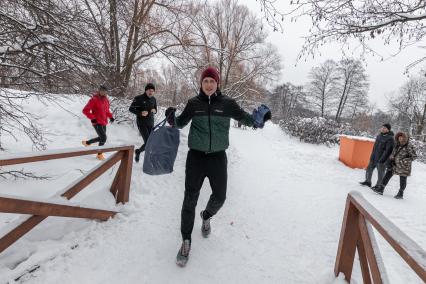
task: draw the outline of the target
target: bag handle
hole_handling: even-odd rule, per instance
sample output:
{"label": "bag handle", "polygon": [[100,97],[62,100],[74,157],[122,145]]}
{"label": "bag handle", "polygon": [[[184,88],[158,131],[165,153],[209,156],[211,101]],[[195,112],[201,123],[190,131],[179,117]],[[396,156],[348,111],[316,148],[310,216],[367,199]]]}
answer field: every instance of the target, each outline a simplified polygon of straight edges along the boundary
{"label": "bag handle", "polygon": [[159,126],[163,127],[165,125],[167,118],[164,119],[158,123],[158,124],[153,127],[153,131],[155,131],[158,127],[159,129]]}
{"label": "bag handle", "polygon": [[155,131],[159,126],[163,127],[166,123],[166,122],[171,115],[170,113],[169,116],[168,116],[164,119],[158,123],[158,124],[153,127],[153,131]]}

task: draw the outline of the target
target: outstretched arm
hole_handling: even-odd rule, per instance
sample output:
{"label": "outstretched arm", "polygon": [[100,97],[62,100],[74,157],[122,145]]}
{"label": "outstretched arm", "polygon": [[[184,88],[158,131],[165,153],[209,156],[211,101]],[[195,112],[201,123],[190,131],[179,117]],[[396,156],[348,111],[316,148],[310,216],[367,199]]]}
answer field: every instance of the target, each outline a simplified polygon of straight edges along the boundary
{"label": "outstretched arm", "polygon": [[243,124],[249,126],[253,126],[254,124],[254,120],[251,114],[250,114],[246,112],[237,104],[235,100],[231,100],[230,107],[230,111],[231,117],[235,120],[239,121]]}

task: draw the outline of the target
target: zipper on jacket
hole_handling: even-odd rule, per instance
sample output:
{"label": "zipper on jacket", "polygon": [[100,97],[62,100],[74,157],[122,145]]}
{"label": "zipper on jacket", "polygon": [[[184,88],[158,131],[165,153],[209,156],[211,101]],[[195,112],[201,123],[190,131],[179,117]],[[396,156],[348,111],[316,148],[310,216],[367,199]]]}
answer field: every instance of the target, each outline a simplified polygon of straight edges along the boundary
{"label": "zipper on jacket", "polygon": [[209,138],[210,142],[209,147],[209,151],[210,153],[212,149],[211,148],[212,141],[211,124],[211,116],[210,118],[211,110],[211,99],[210,101],[211,96],[209,96],[208,114],[209,130],[209,136],[210,134]]}

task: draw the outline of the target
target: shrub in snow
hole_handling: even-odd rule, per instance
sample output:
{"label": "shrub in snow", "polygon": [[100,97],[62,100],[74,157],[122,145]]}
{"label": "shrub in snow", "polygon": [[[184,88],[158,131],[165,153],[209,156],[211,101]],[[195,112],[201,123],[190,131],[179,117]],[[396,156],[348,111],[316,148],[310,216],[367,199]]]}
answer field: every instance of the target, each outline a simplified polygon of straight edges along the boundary
{"label": "shrub in snow", "polygon": [[[338,123],[333,120],[320,117],[306,118],[294,117],[285,121],[283,120],[279,121],[279,124],[284,131],[289,134],[298,138],[303,142],[315,144],[324,144],[328,146],[339,144],[339,136],[342,135],[360,136],[364,137],[375,138],[367,133],[353,129],[349,123]],[[418,156],[417,161],[424,163],[426,163],[426,142],[410,139],[410,142],[414,147]]]}
{"label": "shrub in snow", "polygon": [[416,151],[418,158],[417,156],[417,161],[424,163],[426,163],[426,143],[422,141],[411,139],[410,138],[410,142],[414,147]]}
{"label": "shrub in snow", "polygon": [[316,144],[324,144],[328,146],[339,144],[339,134],[362,136],[369,136],[365,133],[362,133],[353,129],[348,123],[338,123],[333,120],[320,117],[306,118],[298,117],[294,117],[287,120],[278,122],[283,130],[293,136],[297,137],[304,142]]}

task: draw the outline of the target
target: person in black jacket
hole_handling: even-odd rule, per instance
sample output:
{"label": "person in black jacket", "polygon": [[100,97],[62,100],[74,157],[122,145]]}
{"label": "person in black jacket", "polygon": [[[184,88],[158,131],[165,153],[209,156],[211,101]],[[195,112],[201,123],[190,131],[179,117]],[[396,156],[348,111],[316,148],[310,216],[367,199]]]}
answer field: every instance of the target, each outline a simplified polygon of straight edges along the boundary
{"label": "person in black jacket", "polygon": [[139,163],[140,155],[145,149],[145,145],[152,130],[154,123],[154,116],[157,112],[157,105],[156,100],[154,96],[155,92],[155,87],[153,83],[148,83],[145,88],[144,94],[135,97],[129,109],[129,111],[136,115],[136,120],[138,129],[142,137],[144,142],[142,146],[135,150],[135,161]]}
{"label": "person in black jacket", "polygon": [[386,163],[393,150],[394,146],[394,134],[391,130],[391,125],[387,123],[384,123],[381,129],[381,133],[377,136],[370,159],[369,164],[366,170],[366,177],[364,182],[360,182],[360,184],[371,187],[371,180],[374,169],[377,168],[378,172],[378,177],[376,185],[373,188],[380,186],[384,175],[386,167],[385,163]]}

